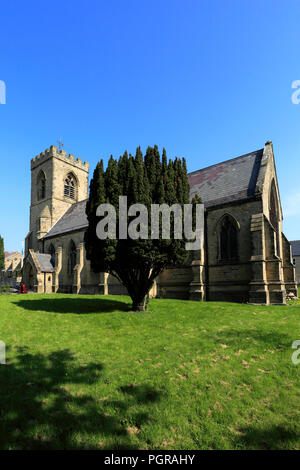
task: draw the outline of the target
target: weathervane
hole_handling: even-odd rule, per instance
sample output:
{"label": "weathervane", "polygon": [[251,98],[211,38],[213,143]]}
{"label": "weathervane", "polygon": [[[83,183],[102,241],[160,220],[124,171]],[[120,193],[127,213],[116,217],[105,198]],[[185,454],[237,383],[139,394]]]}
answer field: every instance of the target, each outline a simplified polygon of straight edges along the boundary
{"label": "weathervane", "polygon": [[59,146],[59,150],[63,149],[61,148],[64,147],[64,145],[60,139],[57,141],[57,142]]}

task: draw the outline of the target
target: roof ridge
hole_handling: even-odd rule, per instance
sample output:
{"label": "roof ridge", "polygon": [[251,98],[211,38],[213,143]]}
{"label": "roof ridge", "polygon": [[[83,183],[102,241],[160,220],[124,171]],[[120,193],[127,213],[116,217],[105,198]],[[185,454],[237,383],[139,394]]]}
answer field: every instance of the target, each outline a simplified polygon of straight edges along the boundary
{"label": "roof ridge", "polygon": [[246,157],[250,155],[255,154],[264,150],[264,148],[263,148],[253,151],[246,154],[241,155],[237,157],[236,157],[217,163],[214,164],[188,173],[188,175],[192,175],[192,174],[200,172],[223,164],[226,163]]}
{"label": "roof ridge", "polygon": [[72,207],[81,203],[88,201],[89,198],[86,198],[86,199],[79,201],[78,201],[74,203],[73,203],[71,207]]}

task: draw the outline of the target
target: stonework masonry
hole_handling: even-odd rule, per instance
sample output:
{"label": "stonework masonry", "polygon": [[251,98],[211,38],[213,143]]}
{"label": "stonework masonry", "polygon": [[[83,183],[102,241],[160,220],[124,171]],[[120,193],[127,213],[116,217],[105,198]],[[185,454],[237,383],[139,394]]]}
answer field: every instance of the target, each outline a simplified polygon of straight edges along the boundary
{"label": "stonework masonry", "polygon": [[[156,280],[151,292],[151,296],[197,300],[246,302],[262,304],[285,304],[287,294],[292,293],[297,296],[296,280],[290,244],[282,232],[282,211],[272,143],[268,141],[262,149],[189,174],[191,195],[198,193],[205,205],[205,241],[203,249],[192,252],[186,265],[166,269]],[[92,294],[126,294],[126,289],[113,277],[106,273],[93,273],[85,254],[84,235],[87,225],[85,210],[85,201],[88,197],[89,164],[52,146],[31,161],[31,190],[30,229],[26,239],[26,244],[23,279],[30,289],[36,292],[60,292]],[[72,198],[65,195],[66,179],[70,174],[73,182]]]}
{"label": "stonework masonry", "polygon": [[[42,153],[31,160],[31,196],[30,219],[30,231],[28,236],[28,240],[29,245],[27,249],[31,248],[35,250],[39,250],[38,240],[42,238],[73,203],[87,199],[88,193],[89,164],[71,155],[67,155],[64,150],[57,150],[56,146],[51,146],[50,149]],[[73,200],[64,196],[64,181],[68,174],[73,174],[76,181],[76,198]],[[38,197],[38,178],[42,173],[45,178],[45,196],[41,201]]]}

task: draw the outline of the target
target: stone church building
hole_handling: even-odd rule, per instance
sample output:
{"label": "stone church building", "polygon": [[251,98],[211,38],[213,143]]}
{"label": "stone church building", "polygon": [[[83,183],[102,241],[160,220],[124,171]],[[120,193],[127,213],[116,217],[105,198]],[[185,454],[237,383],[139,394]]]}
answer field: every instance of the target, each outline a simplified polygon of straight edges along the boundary
{"label": "stone church building", "polygon": [[21,277],[20,278],[22,266],[22,253],[16,252],[5,252],[4,265],[3,269],[0,272],[0,285],[9,285],[13,287],[20,281]]}
{"label": "stone church building", "polygon": [[[287,292],[297,296],[294,267],[292,261],[290,244],[282,232],[282,212],[272,142],[267,142],[264,148],[191,173],[189,177],[191,196],[198,192],[205,206],[205,241],[203,250],[191,252],[193,257],[187,265],[165,270],[158,278],[151,292],[151,296],[199,300],[233,301],[266,304],[285,304]],[[31,161],[31,187],[30,230],[26,238],[23,280],[30,290],[41,293],[57,292],[91,294],[121,294],[126,292],[123,286],[112,276],[105,273],[93,273],[85,256],[84,235],[87,225],[85,209],[88,192],[89,164],[52,146]]]}

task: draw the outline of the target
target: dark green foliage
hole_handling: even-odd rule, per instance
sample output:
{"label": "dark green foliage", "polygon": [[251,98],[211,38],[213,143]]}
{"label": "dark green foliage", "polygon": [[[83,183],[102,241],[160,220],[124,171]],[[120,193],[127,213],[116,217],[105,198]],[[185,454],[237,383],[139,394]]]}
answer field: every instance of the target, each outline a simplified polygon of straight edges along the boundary
{"label": "dark green foliage", "polygon": [[4,269],[4,240],[0,235],[0,270]]}
{"label": "dark green foliage", "polygon": [[101,256],[102,251],[99,244],[94,243],[95,239],[97,222],[96,213],[97,207],[102,204],[106,202],[106,196],[105,177],[103,167],[103,161],[100,161],[97,165],[94,171],[93,176],[90,185],[90,196],[87,202],[86,209],[86,213],[95,215],[93,217],[89,217],[89,228],[85,235],[85,242],[87,260],[91,258]]}
{"label": "dark green foliage", "polygon": [[182,163],[182,167],[183,175],[182,184],[183,196],[185,199],[189,199],[190,189],[187,177],[187,170],[186,161],[184,157],[183,156]]}
{"label": "dark green foliage", "polygon": [[[117,161],[111,155],[105,173],[103,169],[103,161],[99,162],[96,168],[90,186],[90,194],[86,209],[89,225],[85,238],[87,258],[91,261],[91,266],[94,272],[107,272],[115,276],[127,289],[133,301],[133,310],[144,310],[147,306],[146,299],[155,279],[165,267],[185,263],[187,259],[187,253],[185,249],[185,239],[175,240],[173,236],[174,224],[174,217],[171,213],[171,232],[170,239],[164,241],[161,237],[157,240],[151,240],[151,204],[160,204],[165,203],[169,205],[176,203],[183,205],[189,203],[189,187],[185,161],[177,158],[172,162],[167,163],[167,156],[164,148],[161,160],[158,147],[147,147],[145,158],[139,146],[134,157],[126,152]],[[127,196],[128,207],[136,203],[144,204],[148,210],[148,239],[119,239],[119,196]],[[99,240],[96,234],[96,228],[101,218],[96,215],[96,210],[99,205],[105,202],[109,203],[115,207],[117,218],[117,240]],[[137,216],[127,219],[128,224]]]}

